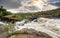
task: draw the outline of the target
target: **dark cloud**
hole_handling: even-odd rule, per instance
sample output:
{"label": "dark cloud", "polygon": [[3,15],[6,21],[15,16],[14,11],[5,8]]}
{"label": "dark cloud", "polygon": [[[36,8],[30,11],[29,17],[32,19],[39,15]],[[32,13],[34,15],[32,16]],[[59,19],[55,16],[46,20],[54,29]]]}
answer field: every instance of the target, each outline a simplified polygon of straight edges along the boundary
{"label": "dark cloud", "polygon": [[60,0],[49,0],[50,4],[56,6],[60,8]]}
{"label": "dark cloud", "polygon": [[49,2],[60,2],[60,0],[49,0]]}
{"label": "dark cloud", "polygon": [[10,0],[0,0],[0,5],[2,5],[6,8],[11,8],[9,9],[13,8],[17,8],[20,4],[19,5],[18,1]]}

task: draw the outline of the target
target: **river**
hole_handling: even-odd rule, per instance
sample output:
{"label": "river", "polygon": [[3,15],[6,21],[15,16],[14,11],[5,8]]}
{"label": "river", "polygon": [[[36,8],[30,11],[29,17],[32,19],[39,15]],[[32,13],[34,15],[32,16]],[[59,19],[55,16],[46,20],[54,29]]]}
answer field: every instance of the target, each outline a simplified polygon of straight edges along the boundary
{"label": "river", "polygon": [[43,32],[49,35],[53,38],[60,38],[60,19],[54,18],[56,19],[51,18],[53,19],[48,18],[44,18],[40,17],[40,18],[35,19],[31,21],[26,19],[21,21],[16,22],[14,28],[12,29],[16,29],[13,31],[18,31],[24,29],[24,28],[31,29],[35,29],[35,30]]}

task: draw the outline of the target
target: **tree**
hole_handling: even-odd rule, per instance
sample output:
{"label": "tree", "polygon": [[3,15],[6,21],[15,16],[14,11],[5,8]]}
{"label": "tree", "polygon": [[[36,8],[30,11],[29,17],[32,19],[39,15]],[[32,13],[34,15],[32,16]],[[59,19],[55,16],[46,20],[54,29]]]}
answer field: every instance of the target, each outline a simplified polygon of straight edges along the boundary
{"label": "tree", "polygon": [[7,10],[2,7],[4,6],[0,6],[0,16],[3,16],[11,14],[10,12],[6,11]]}

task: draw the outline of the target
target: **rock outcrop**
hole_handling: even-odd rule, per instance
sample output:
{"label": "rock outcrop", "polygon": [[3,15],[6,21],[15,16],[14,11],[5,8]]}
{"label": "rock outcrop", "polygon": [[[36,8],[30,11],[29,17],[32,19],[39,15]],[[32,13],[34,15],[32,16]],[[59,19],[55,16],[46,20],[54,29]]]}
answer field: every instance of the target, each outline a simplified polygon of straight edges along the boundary
{"label": "rock outcrop", "polygon": [[21,33],[14,34],[8,37],[9,38],[53,38],[48,35],[42,32],[39,32],[35,30],[31,29],[21,29],[23,30],[19,31]]}

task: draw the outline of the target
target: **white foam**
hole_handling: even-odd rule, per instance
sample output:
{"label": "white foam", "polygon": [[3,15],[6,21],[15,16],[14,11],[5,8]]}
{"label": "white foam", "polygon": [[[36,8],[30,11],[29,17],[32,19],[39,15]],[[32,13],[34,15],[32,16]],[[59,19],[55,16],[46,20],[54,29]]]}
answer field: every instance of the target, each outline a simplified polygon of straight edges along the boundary
{"label": "white foam", "polygon": [[[26,20],[24,20],[24,22],[22,21],[20,22],[20,23],[16,22],[16,26],[14,27],[15,28],[15,31],[18,31],[22,29],[27,28],[27,29],[34,29],[38,31],[40,31],[48,34],[53,37],[52,38],[59,38],[60,37],[60,19],[48,19],[48,18],[39,18],[37,19],[37,22],[31,21],[31,22],[24,23]],[[21,22],[23,22],[22,24],[24,24],[24,25],[21,25]]]}

